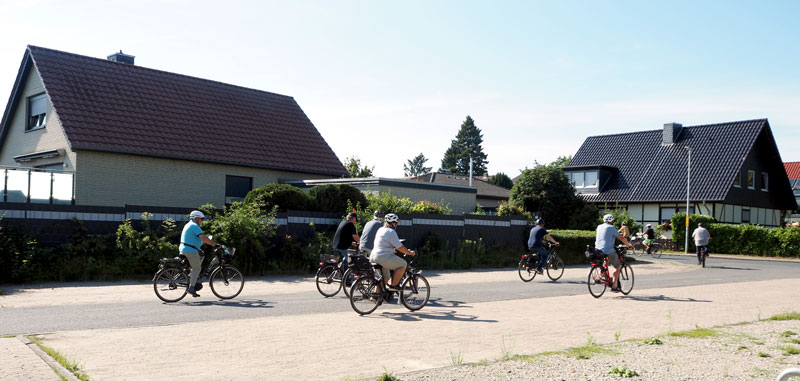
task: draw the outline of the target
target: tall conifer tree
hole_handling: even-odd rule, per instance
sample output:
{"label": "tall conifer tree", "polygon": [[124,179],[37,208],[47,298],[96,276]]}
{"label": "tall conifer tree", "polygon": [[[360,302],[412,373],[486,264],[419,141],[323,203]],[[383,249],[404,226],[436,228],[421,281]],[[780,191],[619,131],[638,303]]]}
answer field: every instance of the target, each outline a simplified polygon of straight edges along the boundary
{"label": "tall conifer tree", "polygon": [[469,166],[470,158],[473,158],[473,175],[478,176],[483,176],[487,171],[487,156],[483,151],[482,147],[483,137],[481,131],[475,124],[473,119],[468,115],[463,123],[455,139],[451,141],[451,145],[446,151],[441,164],[441,168],[449,170],[453,173],[461,175],[469,175]]}

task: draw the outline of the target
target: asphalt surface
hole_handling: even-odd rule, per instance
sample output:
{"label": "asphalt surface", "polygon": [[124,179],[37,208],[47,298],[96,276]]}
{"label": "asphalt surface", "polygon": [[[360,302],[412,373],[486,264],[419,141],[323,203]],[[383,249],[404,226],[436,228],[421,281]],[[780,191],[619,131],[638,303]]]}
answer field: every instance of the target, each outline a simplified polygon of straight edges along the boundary
{"label": "asphalt surface", "polygon": [[[280,294],[248,294],[247,283],[240,297],[229,301],[202,299],[194,302],[189,296],[180,303],[164,304],[154,296],[152,301],[123,302],[1,309],[0,314],[0,335],[40,333],[102,328],[122,328],[176,324],[189,322],[240,319],[275,316],[317,314],[352,310],[343,292],[331,298],[323,298],[314,287],[313,281],[298,283],[299,292]],[[500,282],[463,283],[438,285],[431,281],[431,306],[454,307],[471,303],[572,295],[589,295],[584,278],[563,278],[557,282],[550,281],[546,275],[536,277],[532,282],[524,283],[517,277],[516,269],[488,270],[509,272],[508,280]],[[799,262],[731,259],[711,256],[708,261],[706,269],[690,266],[689,270],[635,277],[634,292],[628,297],[636,299],[636,290],[779,279],[796,278],[800,267]],[[665,255],[658,260],[673,261],[696,266],[696,257]],[[632,263],[634,270],[651,260],[647,255]],[[670,300],[667,295],[658,297],[648,296],[647,301]],[[142,283],[142,292],[153,292],[151,285]],[[386,304],[380,309],[403,308]],[[437,272],[428,271],[422,273],[430,278]],[[744,298],[748,291],[742,289]],[[588,273],[588,266],[573,266],[586,268]]]}

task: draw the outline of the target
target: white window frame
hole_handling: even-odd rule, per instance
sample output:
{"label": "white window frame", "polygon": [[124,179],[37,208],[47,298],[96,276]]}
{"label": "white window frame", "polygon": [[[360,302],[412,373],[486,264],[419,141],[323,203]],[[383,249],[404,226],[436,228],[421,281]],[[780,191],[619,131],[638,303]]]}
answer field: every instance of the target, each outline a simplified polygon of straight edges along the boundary
{"label": "white window frame", "polygon": [[[25,131],[30,131],[44,128],[47,122],[47,97],[45,93],[41,93],[27,98],[27,111],[28,117],[26,123]],[[41,105],[37,105],[37,108],[44,107],[43,111],[33,115],[34,109],[34,102],[40,102],[40,101],[44,103]]]}

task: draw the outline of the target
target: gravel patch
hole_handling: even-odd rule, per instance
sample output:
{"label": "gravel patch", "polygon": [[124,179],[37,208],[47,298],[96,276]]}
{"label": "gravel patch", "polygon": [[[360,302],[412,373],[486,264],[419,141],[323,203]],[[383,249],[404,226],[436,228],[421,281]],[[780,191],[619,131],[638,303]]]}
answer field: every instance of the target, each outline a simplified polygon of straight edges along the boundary
{"label": "gravel patch", "polygon": [[396,375],[400,380],[609,380],[632,379],[663,380],[774,380],[785,368],[800,367],[800,320],[773,321],[763,320],[757,322],[694,330],[680,333],[599,345],[589,338],[586,345],[562,351],[529,355],[513,355],[507,360],[495,360]]}

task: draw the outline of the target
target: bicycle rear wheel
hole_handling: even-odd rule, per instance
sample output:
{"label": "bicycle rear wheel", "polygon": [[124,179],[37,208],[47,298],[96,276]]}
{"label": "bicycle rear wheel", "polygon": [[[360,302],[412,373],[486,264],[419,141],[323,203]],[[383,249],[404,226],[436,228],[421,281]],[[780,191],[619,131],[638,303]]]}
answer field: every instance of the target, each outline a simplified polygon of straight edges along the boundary
{"label": "bicycle rear wheel", "polygon": [[382,297],[378,283],[373,277],[362,277],[357,279],[351,288],[349,300],[352,308],[361,315],[371,314],[382,302]]}
{"label": "bicycle rear wheel", "polygon": [[535,268],[533,263],[529,263],[526,259],[522,259],[518,265],[518,271],[520,279],[525,282],[530,282],[535,278],[536,274]]}
{"label": "bicycle rear wheel", "polygon": [[333,297],[340,291],[342,283],[341,282],[341,273],[337,266],[329,263],[324,265],[318,270],[315,278],[318,291],[325,297]]}
{"label": "bicycle rear wheel", "polygon": [[593,266],[590,270],[588,276],[587,284],[590,293],[593,297],[598,298],[603,295],[605,291],[607,286],[604,282],[602,278],[602,271],[600,266]]}
{"label": "bicycle rear wheel", "polygon": [[158,298],[165,302],[176,302],[184,298],[187,293],[188,289],[189,278],[185,271],[175,268],[165,268],[160,270],[159,270],[154,279],[154,290]]}
{"label": "bicycle rear wheel", "polygon": [[415,311],[419,310],[425,306],[429,300],[430,292],[429,284],[426,278],[420,275],[415,275],[408,278],[401,284],[400,301],[408,310]]}
{"label": "bicycle rear wheel", "polygon": [[231,299],[239,295],[243,288],[245,280],[242,273],[235,267],[228,265],[224,265],[216,268],[211,274],[209,284],[212,291],[219,299]]}
{"label": "bicycle rear wheel", "polygon": [[632,291],[634,284],[634,273],[632,267],[625,262],[620,269],[618,280],[621,293],[627,295]]}
{"label": "bicycle rear wheel", "polygon": [[551,256],[547,264],[547,274],[549,278],[553,281],[557,281],[563,275],[564,271],[564,264],[563,260],[559,257],[555,256],[555,257]]}

